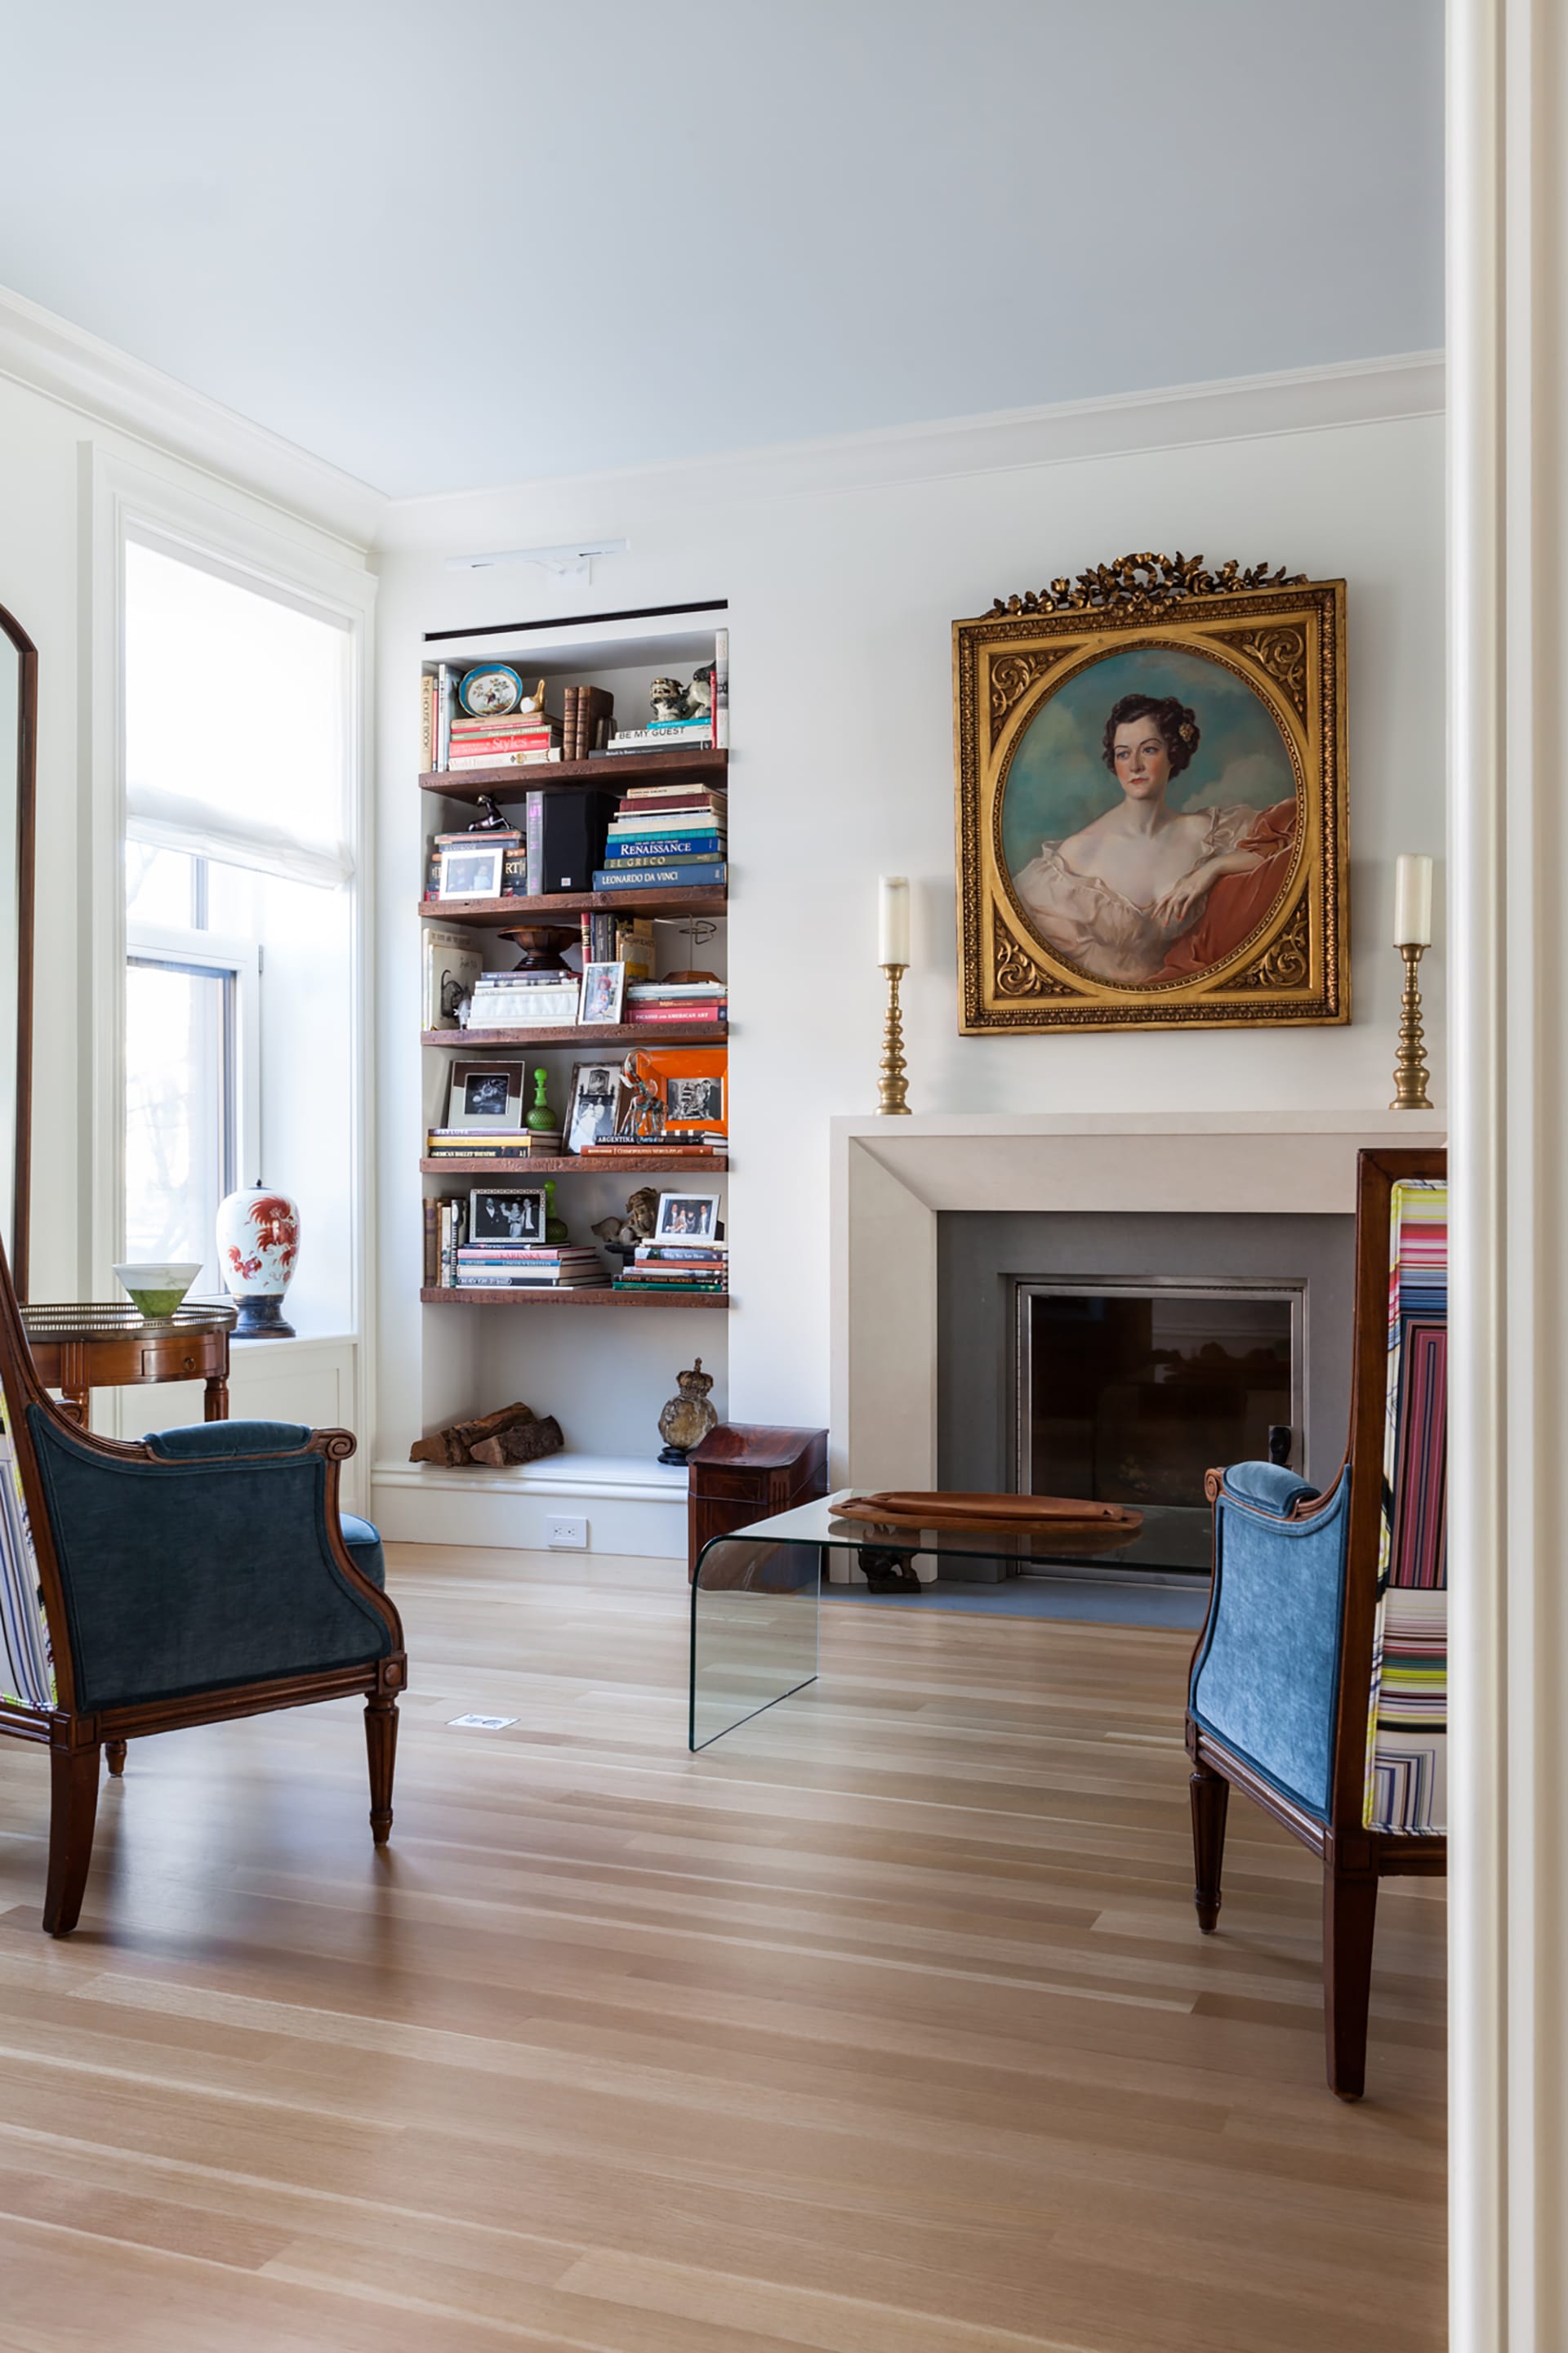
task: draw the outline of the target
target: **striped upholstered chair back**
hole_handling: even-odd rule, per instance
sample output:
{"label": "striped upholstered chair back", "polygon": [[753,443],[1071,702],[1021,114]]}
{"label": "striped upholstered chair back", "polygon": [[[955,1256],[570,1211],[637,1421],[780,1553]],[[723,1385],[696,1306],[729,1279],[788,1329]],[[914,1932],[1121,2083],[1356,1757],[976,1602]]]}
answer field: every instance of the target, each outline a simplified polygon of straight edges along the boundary
{"label": "striped upholstered chair back", "polygon": [[1363,1827],[1391,1835],[1441,1837],[1447,1829],[1446,1720],[1447,1607],[1446,1417],[1447,1190],[1446,1177],[1415,1177],[1394,1182],[1390,1197],[1387,1364],[1377,1589],[1370,1693]]}
{"label": "striped upholstered chair back", "polygon": [[1381,1878],[1446,1870],[1446,1539],[1447,1176],[1439,1149],[1365,1150],[1359,1161],[1352,1407],[1347,1457],[1324,1493],[1285,1466],[1249,1462],[1208,1474],[1215,1511],[1215,1572],[1208,1618],[1194,1657],[1188,1695],[1196,1911],[1205,1934],[1218,1928],[1228,1790],[1237,1788],[1320,1855],[1324,1870],[1325,2018],[1329,2084],[1341,2097],[1358,2098],[1363,2087],[1376,1893]]}

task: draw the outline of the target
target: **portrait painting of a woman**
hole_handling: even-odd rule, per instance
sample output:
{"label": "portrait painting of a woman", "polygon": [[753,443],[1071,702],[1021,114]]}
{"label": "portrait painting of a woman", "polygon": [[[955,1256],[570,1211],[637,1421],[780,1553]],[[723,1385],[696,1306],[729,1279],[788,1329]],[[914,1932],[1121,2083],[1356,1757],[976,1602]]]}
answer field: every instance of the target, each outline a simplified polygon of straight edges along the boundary
{"label": "portrait painting of a woman", "polygon": [[[1271,712],[1242,681],[1200,656],[1146,649],[1091,664],[1045,706],[1021,744],[1009,779],[1004,819],[1014,892],[1032,933],[1053,953],[1100,982],[1139,989],[1197,978],[1239,949],[1273,907],[1291,872],[1299,817],[1293,771]],[[1087,774],[1092,746],[1100,782]]]}

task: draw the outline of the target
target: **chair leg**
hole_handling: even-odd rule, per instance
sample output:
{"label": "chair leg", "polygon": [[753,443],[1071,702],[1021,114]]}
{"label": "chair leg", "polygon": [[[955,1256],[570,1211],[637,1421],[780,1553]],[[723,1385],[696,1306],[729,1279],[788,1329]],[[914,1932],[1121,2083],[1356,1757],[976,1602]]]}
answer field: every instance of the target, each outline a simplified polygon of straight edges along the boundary
{"label": "chair leg", "polygon": [[62,1936],[73,1931],[79,1920],[90,1861],[100,1767],[100,1748],[98,1745],[76,1749],[51,1748],[51,1809],[47,1875],[42,1925],[47,1934]]}
{"label": "chair leg", "polygon": [[109,1741],[105,1746],[105,1757],[110,1776],[118,1778],[123,1776],[126,1756],[127,1744],[122,1741]]}
{"label": "chair leg", "polygon": [[366,1699],[365,1725],[371,1790],[370,1820],[374,1845],[386,1844],[393,1821],[392,1799],[397,1731],[396,1697],[376,1694]]}
{"label": "chair leg", "polygon": [[1194,1903],[1201,1929],[1207,1935],[1215,1931],[1221,1905],[1220,1886],[1230,1785],[1224,1777],[1200,1767],[1190,1777],[1190,1785],[1194,1863]]}
{"label": "chair leg", "polygon": [[1327,2077],[1331,2091],[1345,2101],[1359,2099],[1363,2094],[1371,1976],[1377,1894],[1376,1873],[1351,1874],[1324,1868],[1324,1997]]}

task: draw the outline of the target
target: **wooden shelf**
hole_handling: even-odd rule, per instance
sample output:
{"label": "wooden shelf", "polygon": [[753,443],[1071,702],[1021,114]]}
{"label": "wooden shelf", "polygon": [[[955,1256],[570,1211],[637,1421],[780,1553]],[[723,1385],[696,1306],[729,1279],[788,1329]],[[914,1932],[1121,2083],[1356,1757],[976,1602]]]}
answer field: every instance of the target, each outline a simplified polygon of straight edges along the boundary
{"label": "wooden shelf", "polygon": [[730,1031],[726,1023],[660,1023],[655,1024],[605,1025],[557,1025],[526,1029],[483,1029],[426,1030],[421,1039],[426,1047],[453,1049],[519,1047],[667,1045],[695,1046],[727,1043]]}
{"label": "wooden shelf", "polygon": [[509,927],[530,923],[559,921],[588,912],[615,912],[675,915],[710,913],[723,916],[727,908],[727,887],[722,884],[633,891],[621,890],[512,897],[494,900],[452,899],[421,899],[419,915],[430,921],[464,923],[480,927]]}
{"label": "wooden shelf", "polygon": [[530,791],[557,789],[589,785],[617,792],[621,788],[615,779],[670,782],[689,781],[723,786],[727,776],[728,750],[705,747],[663,752],[614,754],[580,761],[476,768],[456,772],[426,772],[419,776],[422,788],[447,798],[477,804],[484,794],[500,800],[521,797]]}
{"label": "wooden shelf", "polygon": [[731,1303],[728,1293],[672,1291],[669,1294],[638,1292],[616,1292],[607,1284],[601,1288],[556,1288],[542,1285],[535,1288],[493,1288],[422,1287],[419,1296],[423,1303],[513,1307],[542,1303],[586,1307],[622,1306],[724,1309]]}
{"label": "wooden shelf", "polygon": [[729,1173],[727,1154],[709,1157],[662,1155],[648,1154],[605,1155],[521,1155],[510,1159],[458,1155],[421,1159],[421,1174],[496,1175],[499,1180],[524,1176],[552,1176],[604,1172],[632,1175],[690,1173],[693,1176]]}

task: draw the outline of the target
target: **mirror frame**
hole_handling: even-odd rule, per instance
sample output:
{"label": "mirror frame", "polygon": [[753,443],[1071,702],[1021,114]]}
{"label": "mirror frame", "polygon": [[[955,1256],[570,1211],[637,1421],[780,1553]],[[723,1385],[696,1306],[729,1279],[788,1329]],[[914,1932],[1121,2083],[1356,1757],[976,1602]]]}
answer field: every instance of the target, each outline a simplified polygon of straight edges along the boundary
{"label": "mirror frame", "polygon": [[17,992],[16,1138],[11,1244],[8,1253],[15,1291],[19,1301],[27,1298],[31,1155],[31,1099],[33,1030],[37,649],[27,634],[4,607],[0,607],[0,629],[15,647],[19,659],[17,744],[16,887]]}

